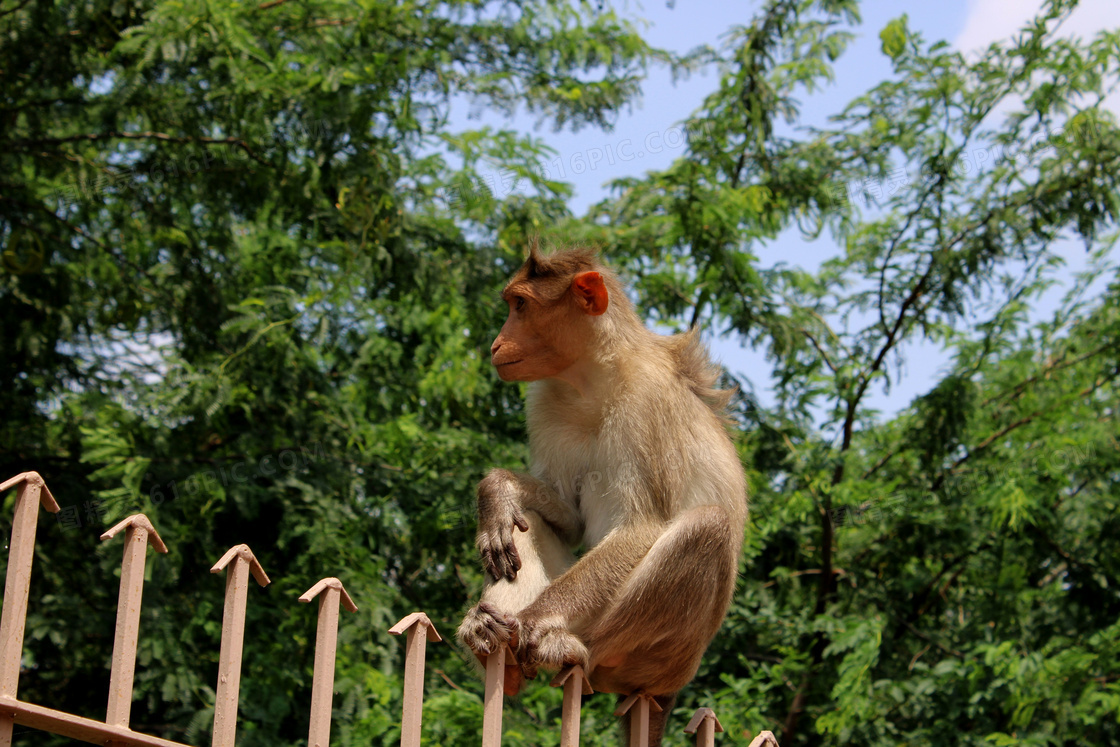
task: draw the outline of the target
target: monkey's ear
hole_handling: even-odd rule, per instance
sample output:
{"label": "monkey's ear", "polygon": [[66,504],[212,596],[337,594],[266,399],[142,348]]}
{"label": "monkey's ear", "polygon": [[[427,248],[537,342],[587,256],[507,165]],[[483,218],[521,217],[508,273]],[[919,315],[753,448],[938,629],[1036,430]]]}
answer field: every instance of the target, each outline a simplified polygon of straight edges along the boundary
{"label": "monkey's ear", "polygon": [[594,316],[603,314],[607,309],[609,302],[608,293],[600,273],[592,271],[576,274],[572,282],[572,289],[578,302],[585,313]]}

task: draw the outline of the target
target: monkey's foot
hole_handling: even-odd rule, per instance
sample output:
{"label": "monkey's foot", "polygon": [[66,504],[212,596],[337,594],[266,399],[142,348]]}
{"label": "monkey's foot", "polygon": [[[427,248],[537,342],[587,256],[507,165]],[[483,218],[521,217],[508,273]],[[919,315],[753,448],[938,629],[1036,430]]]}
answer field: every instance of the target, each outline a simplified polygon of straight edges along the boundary
{"label": "monkey's foot", "polygon": [[589,658],[589,653],[583,641],[560,624],[543,624],[531,630],[526,636],[523,654],[527,660],[526,665],[534,669],[538,667],[550,670],[558,670],[568,666],[578,665],[587,670]]}
{"label": "monkey's foot", "polygon": [[515,618],[502,614],[485,602],[481,602],[468,612],[457,631],[457,639],[478,656],[483,657],[499,651],[502,646],[509,644],[517,630],[517,622]]}

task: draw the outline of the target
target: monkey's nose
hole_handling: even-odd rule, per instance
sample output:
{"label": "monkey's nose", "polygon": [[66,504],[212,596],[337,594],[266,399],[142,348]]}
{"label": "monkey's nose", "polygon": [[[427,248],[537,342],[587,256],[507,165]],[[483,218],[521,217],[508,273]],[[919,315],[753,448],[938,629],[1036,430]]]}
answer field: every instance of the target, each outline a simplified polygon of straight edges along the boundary
{"label": "monkey's nose", "polygon": [[491,356],[493,356],[497,353],[501,346],[500,341],[496,340],[495,341],[490,348]]}

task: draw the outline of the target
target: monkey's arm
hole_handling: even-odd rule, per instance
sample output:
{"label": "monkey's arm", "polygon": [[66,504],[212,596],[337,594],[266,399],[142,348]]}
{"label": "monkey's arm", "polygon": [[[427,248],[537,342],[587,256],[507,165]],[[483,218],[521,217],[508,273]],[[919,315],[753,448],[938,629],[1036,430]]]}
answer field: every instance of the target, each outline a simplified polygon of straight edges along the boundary
{"label": "monkey's arm", "polygon": [[531,626],[543,620],[565,625],[603,610],[614,600],[620,588],[638,564],[665,530],[664,525],[653,523],[617,527],[596,546],[583,555],[577,563],[555,580],[518,616],[522,623]]}
{"label": "monkey's arm", "polygon": [[563,542],[573,547],[580,542],[583,532],[583,521],[575,506],[563,499],[556,491],[540,480],[524,473],[517,473],[502,469],[492,469],[480,483],[478,489],[478,508],[479,522],[477,543],[486,572],[496,579],[514,580],[522,563],[513,541],[513,529],[527,531],[529,526],[522,512],[529,510],[536,512],[556,533]]}

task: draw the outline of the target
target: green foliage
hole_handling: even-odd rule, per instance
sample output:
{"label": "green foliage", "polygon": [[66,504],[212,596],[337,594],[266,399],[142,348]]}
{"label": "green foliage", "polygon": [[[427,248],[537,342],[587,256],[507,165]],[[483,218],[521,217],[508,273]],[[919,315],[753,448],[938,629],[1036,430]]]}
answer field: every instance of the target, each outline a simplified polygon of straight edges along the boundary
{"label": "green foliage", "polygon": [[[1102,744],[1120,741],[1116,659],[1108,651],[1117,612],[1115,551],[1118,343],[1116,321],[1120,281],[1110,257],[1116,236],[1120,132],[1102,100],[1120,76],[1117,33],[1072,41],[1054,33],[1075,3],[1053,1],[1021,34],[971,60],[908,29],[902,16],[879,35],[894,72],[834,117],[831,127],[787,136],[774,123],[782,116],[797,124],[796,94],[829,79],[828,65],[845,38],[834,26],[855,10],[846,4],[771,1],[750,26],[732,33],[716,58],[724,71],[718,89],[690,119],[689,151],[667,170],[616,183],[618,195],[594,208],[591,235],[638,277],[642,308],[660,322],[681,327],[703,323],[767,352],[772,369],[742,380],[745,392],[772,377],[777,404],[769,409],[748,398],[740,413],[753,492],[743,584],[724,629],[689,696],[714,707],[736,736],[772,728],[783,745]],[[902,413],[884,423],[868,400],[906,375],[906,354],[920,341],[949,350],[954,363]],[[757,245],[797,227],[808,241],[828,232],[842,250],[813,270],[759,263]],[[1090,270],[1074,282],[1052,319],[1030,310],[1054,283],[1076,240],[1089,249]]]}
{"label": "green foliage", "polygon": [[[567,185],[546,181],[537,165],[547,153],[540,141],[503,131],[453,132],[446,123],[453,97],[509,111],[522,106],[558,126],[602,126],[637,93],[638,75],[656,54],[613,12],[548,0],[496,7],[474,3],[314,2],[212,3],[201,0],[8,3],[0,11],[3,131],[0,135],[0,349],[0,475],[35,469],[44,474],[66,512],[41,528],[21,697],[93,717],[103,713],[121,547],[96,541],[106,525],[140,509],[150,516],[172,551],[149,561],[133,726],[197,745],[208,741],[221,625],[222,579],[205,571],[234,543],[249,543],[274,583],[250,592],[239,745],[273,747],[305,741],[316,611],[295,600],[321,577],[339,575],[358,603],[357,615],[343,614],[333,739],[340,745],[393,743],[400,702],[400,645],[384,633],[401,615],[426,608],[446,635],[482,582],[473,550],[473,487],[488,467],[524,460],[519,391],[495,385],[486,354],[498,316],[497,289],[520,259],[524,236],[566,216]],[[472,188],[482,164],[519,177],[524,195],[501,202]],[[444,645],[429,660],[474,697],[481,689],[463,655]],[[459,744],[474,722],[444,719],[446,744]],[[444,680],[433,675],[434,702],[460,705]]]}
{"label": "green foliage", "polygon": [[[744,378],[736,418],[753,500],[739,587],[727,622],[673,716],[681,724],[697,704],[714,707],[734,744],[766,727],[794,745],[1043,745],[1120,743],[1117,390],[1120,361],[1120,281],[1111,257],[1119,205],[1120,127],[1101,101],[1120,76],[1120,36],[1066,39],[1054,32],[1074,2],[1051,0],[1023,33],[971,60],[893,20],[879,36],[892,72],[818,130],[798,130],[802,98],[828,82],[859,18],[856,0],[771,0],[715,49],[668,61],[682,69],[714,65],[717,87],[688,121],[688,154],[665,170],[618,182],[618,193],[578,221],[564,207],[571,190],[536,166],[552,155],[539,139],[487,128],[454,132],[447,120],[452,97],[508,112],[522,107],[556,126],[602,126],[635,96],[645,64],[664,58],[609,9],[542,0],[514,5],[321,0],[257,2],[18,3],[0,8],[3,130],[0,134],[0,476],[38,469],[66,510],[40,529],[20,696],[97,719],[103,715],[120,546],[96,540],[107,524],[140,509],[150,516],[172,551],[149,561],[132,725],[191,745],[208,742],[219,646],[222,580],[206,571],[231,544],[249,543],[274,582],[250,593],[239,745],[304,744],[316,610],[295,600],[322,576],[339,575],[360,607],[341,621],[333,739],[341,746],[397,743],[402,649],[385,631],[407,612],[424,608],[447,636],[482,583],[473,545],[473,487],[488,467],[524,464],[520,391],[496,382],[485,355],[502,313],[496,292],[533,233],[592,240],[629,276],[650,322],[675,327],[704,324],[766,351],[771,370]],[[426,744],[456,746],[478,738],[481,687],[466,656],[444,644],[428,648]],[[906,375],[906,355],[923,340],[949,351],[952,363],[907,410],[883,419],[869,401]],[[505,713],[509,743],[556,745],[560,694],[539,679]],[[814,269],[760,263],[757,246],[797,227],[808,241],[829,235],[841,251]],[[1033,312],[1077,240],[1087,248],[1090,269],[1071,284],[1053,314]],[[586,744],[615,744],[611,697],[592,697],[582,712]],[[484,167],[513,175],[521,187],[505,199],[476,185]],[[769,373],[775,385],[773,407],[749,395]]]}

